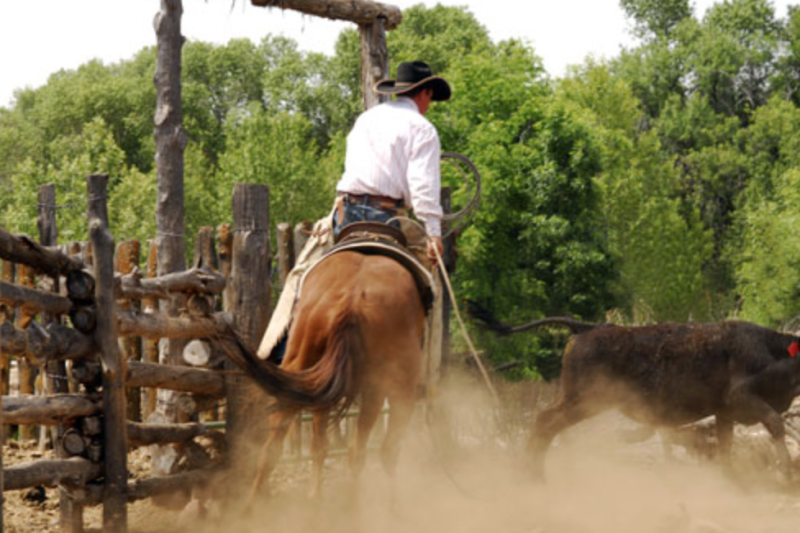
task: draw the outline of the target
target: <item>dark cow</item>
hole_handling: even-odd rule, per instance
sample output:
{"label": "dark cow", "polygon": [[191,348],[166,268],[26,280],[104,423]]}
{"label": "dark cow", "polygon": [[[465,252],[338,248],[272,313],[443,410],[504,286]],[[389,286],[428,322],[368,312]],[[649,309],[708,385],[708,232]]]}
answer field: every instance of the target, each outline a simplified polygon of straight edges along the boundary
{"label": "dark cow", "polygon": [[800,392],[800,357],[794,357],[798,352],[798,337],[740,321],[728,321],[704,324],[683,324],[673,323],[636,327],[583,323],[570,318],[547,318],[513,328],[500,323],[484,310],[477,312],[473,307],[473,316],[482,320],[492,329],[503,335],[548,325],[565,326],[575,333],[564,351],[559,400],[539,415],[530,439],[534,475],[542,477],[546,451],[555,436],[574,424],[610,408],[617,408],[632,419],[657,427],[675,427],[696,421],[711,415],[715,416],[720,457],[729,461],[734,422],[750,425],[761,422],[772,436],[782,472],[790,478],[790,460],[785,441],[785,427],[781,415]]}

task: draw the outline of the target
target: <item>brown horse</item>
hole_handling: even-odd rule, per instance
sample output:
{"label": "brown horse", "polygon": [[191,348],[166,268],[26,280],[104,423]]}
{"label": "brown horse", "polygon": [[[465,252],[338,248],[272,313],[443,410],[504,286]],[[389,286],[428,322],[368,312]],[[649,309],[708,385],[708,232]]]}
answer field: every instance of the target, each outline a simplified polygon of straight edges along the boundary
{"label": "brown horse", "polygon": [[382,410],[384,400],[388,399],[390,407],[388,429],[381,448],[380,456],[383,467],[391,477],[395,472],[400,442],[412,417],[422,370],[422,345],[425,311],[413,277],[402,265],[387,257],[344,251],[331,256],[312,270],[304,282],[290,331],[286,355],[280,368],[257,360],[247,351],[245,360],[227,350],[234,360],[281,402],[281,409],[272,416],[270,436],[261,450],[255,480],[248,499],[251,504],[282,454],[283,442],[291,423],[299,409],[306,408],[313,412],[313,433],[312,446],[313,468],[311,495],[318,496],[321,490],[323,465],[327,451],[327,428],[331,415],[338,417],[357,398],[360,403],[356,431],[350,447],[350,465],[355,480],[364,466],[368,437]]}

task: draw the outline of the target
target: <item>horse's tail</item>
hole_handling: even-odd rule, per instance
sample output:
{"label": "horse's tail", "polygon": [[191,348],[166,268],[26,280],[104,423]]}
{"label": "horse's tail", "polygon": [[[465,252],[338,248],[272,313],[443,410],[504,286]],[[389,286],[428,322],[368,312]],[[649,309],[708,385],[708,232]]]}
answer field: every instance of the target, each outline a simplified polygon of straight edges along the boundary
{"label": "horse's tail", "polygon": [[300,408],[340,408],[342,413],[355,399],[358,389],[360,361],[365,353],[357,316],[347,309],[336,316],[325,352],[314,366],[299,372],[289,372],[279,367],[272,362],[258,358],[255,353],[239,335],[233,327],[228,327],[226,332],[212,340],[213,344],[224,352],[229,359],[248,375],[264,390],[277,398],[280,402]]}
{"label": "horse's tail", "polygon": [[347,309],[338,313],[334,320],[325,351],[320,359],[311,367],[298,373],[305,385],[306,390],[314,397],[317,406],[335,408],[340,416],[354,402],[360,388],[360,372],[363,367],[363,361],[366,352],[359,324],[359,316],[352,310]]}
{"label": "horse's tail", "polygon": [[301,408],[314,406],[314,398],[305,389],[301,380],[298,375],[285,371],[269,360],[263,360],[257,357],[254,350],[241,337],[234,327],[228,325],[221,333],[209,340],[214,347],[222,351],[229,360],[235,364],[261,387],[267,393],[277,398],[280,402]]}
{"label": "horse's tail", "polygon": [[470,300],[468,303],[468,313],[472,318],[480,321],[489,329],[502,336],[513,334],[544,326],[553,325],[558,325],[566,327],[573,333],[580,333],[604,326],[606,325],[602,323],[589,323],[580,321],[570,317],[549,317],[532,321],[528,323],[516,326],[511,326],[503,323],[487,308],[475,301]]}

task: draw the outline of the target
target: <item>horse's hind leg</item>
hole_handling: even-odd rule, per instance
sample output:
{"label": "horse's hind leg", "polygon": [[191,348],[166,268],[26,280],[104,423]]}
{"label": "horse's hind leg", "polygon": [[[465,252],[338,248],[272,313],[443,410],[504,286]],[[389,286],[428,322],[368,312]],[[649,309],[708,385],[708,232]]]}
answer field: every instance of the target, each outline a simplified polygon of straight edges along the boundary
{"label": "horse's hind leg", "polygon": [[285,437],[297,411],[294,409],[287,409],[276,412],[271,418],[270,423],[270,435],[260,451],[256,469],[256,473],[254,481],[245,504],[245,508],[251,508],[264,482],[269,476],[279,461],[283,451],[283,444]]}
{"label": "horse's hind leg", "polygon": [[367,387],[362,391],[356,430],[350,448],[350,463],[351,471],[354,481],[357,482],[365,464],[367,451],[368,438],[376,422],[380,415],[384,398],[383,394],[373,387]]}
{"label": "horse's hind leg", "polygon": [[311,447],[312,447],[312,476],[309,494],[309,499],[316,499],[320,497],[322,488],[324,464],[328,449],[328,431],[329,409],[313,411],[313,431]]}
{"label": "horse's hind leg", "polygon": [[396,467],[399,455],[401,441],[407,429],[412,417],[416,398],[415,397],[416,390],[394,395],[389,398],[390,404],[390,410],[387,431],[381,449],[380,456],[382,465],[386,473],[393,478],[396,472]]}

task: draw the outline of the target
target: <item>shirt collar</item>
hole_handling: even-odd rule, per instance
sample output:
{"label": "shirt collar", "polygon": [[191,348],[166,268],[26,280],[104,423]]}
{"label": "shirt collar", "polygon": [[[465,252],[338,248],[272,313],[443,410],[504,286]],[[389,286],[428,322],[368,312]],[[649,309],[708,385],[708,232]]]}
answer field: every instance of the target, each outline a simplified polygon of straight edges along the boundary
{"label": "shirt collar", "polygon": [[396,96],[395,102],[402,106],[407,108],[412,109],[419,113],[419,109],[415,101],[409,97],[405,96]]}

